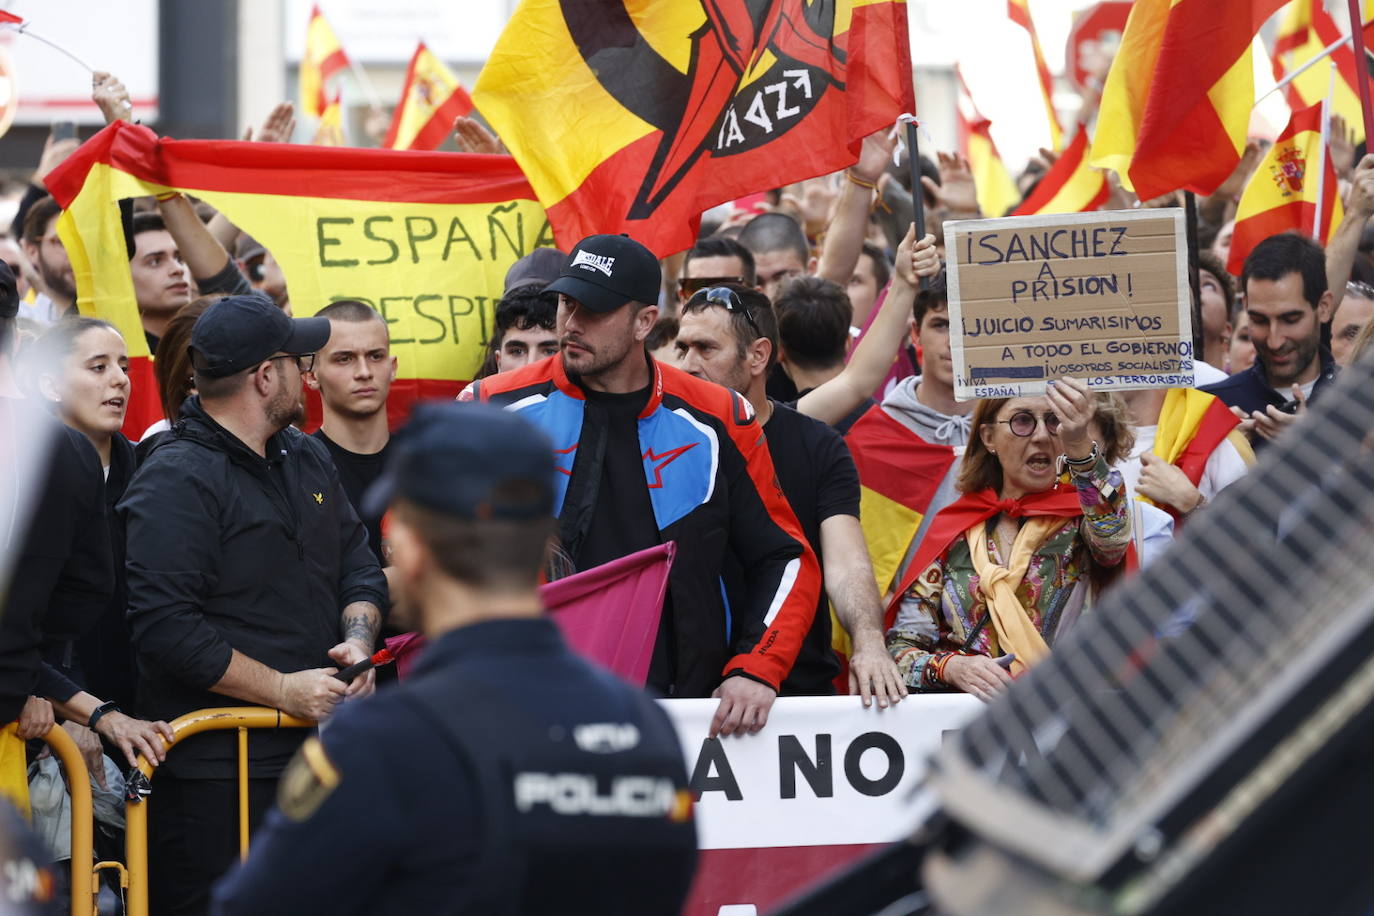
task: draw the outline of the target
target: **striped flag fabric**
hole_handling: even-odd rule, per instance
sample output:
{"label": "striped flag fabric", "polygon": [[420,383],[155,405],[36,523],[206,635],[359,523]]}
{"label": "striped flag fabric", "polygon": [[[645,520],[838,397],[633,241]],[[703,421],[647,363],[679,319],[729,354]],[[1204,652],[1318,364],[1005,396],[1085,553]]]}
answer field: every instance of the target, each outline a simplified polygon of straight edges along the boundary
{"label": "striped flag fabric", "polygon": [[1037,77],[1046,111],[1052,149],[1059,152],[1063,147],[1063,132],[1053,102],[1053,80],[1047,65],[1029,9],[1029,0],[1008,0],[1008,17],[1028,32],[1037,73]]}
{"label": "striped flag fabric", "polygon": [[349,60],[332,28],[322,14],[317,4],[312,7],[306,34],[306,48],[299,67],[301,110],[304,114],[317,119],[324,115],[330,104],[325,90],[329,80],[336,74],[349,66]]}
{"label": "striped flag fabric", "polygon": [[124,429],[136,437],[162,414],[136,301],[117,201],[177,190],[208,202],[270,251],[285,273],[295,316],[308,317],[334,300],[354,299],[369,303],[385,317],[400,368],[388,402],[389,419],[399,424],[417,398],[453,398],[468,384],[487,353],[494,310],[509,266],[534,248],[553,243],[548,223],[526,180],[512,157],[224,141],[164,139],[142,126],[117,121],[89,139],[44,180],[63,209],[57,228],[73,267],[80,313],[108,320],[124,333],[134,382]]}
{"label": "striped flag fabric", "polygon": [[[1272,64],[1275,79],[1280,80],[1306,63],[1345,34],[1319,0],[1293,0],[1284,10],[1279,21]],[[1336,65],[1334,92],[1331,101],[1331,113],[1342,115],[1355,134],[1356,144],[1364,140],[1364,127],[1357,82],[1358,72],[1353,50],[1348,43],[1337,48],[1329,57]],[[1318,104],[1326,98],[1331,87],[1331,70],[1329,64],[1317,64],[1298,75],[1284,90],[1290,107],[1294,111]]]}
{"label": "striped flag fabric", "polygon": [[1041,215],[1096,211],[1107,201],[1110,191],[1105,174],[1099,169],[1092,167],[1088,161],[1089,138],[1086,126],[1079,123],[1073,140],[1043,177],[1029,196],[1016,209],[1012,215]]}
{"label": "striped flag fabric", "polygon": [[1251,42],[1262,25],[1282,4],[1284,0],[1136,0],[1105,84],[1090,160],[1093,166],[1115,170],[1124,186],[1146,201],[1180,189],[1211,195],[1241,161],[1254,95]]}
{"label": "striped flag fabric", "polygon": [[438,147],[453,130],[454,119],[468,114],[473,108],[471,97],[456,76],[420,41],[409,64],[401,97],[382,145],[390,149],[413,149],[432,150]]}
{"label": "striped flag fabric", "polygon": [[569,250],[581,237],[596,233],[628,233],[661,257],[687,249],[695,242],[700,214],[718,204],[854,164],[864,137],[893,123],[899,114],[914,111],[905,3],[900,0],[758,0],[748,3],[667,3],[662,0],[524,0],[511,18],[473,88],[474,104],[516,157],[550,216],[558,243]]}
{"label": "striped flag fabric", "polygon": [[959,87],[957,114],[958,137],[961,153],[969,163],[974,180],[980,210],[986,216],[995,217],[1004,215],[1021,200],[1021,195],[995,144],[990,131],[992,122],[981,114],[974,103],[970,92],[956,64]]}
{"label": "striped flag fabric", "polygon": [[[1224,442],[1230,442],[1247,465],[1254,465],[1254,454],[1247,438],[1238,429],[1240,421],[1219,398],[1194,388],[1173,388],[1168,391],[1161,407],[1152,452],[1161,459],[1180,468],[1193,486],[1199,485],[1211,454]],[[1182,520],[1174,508],[1165,503],[1162,507],[1181,524]],[[1151,499],[1137,494],[1136,499],[1153,504]]]}
{"label": "striped flag fabric", "polygon": [[1323,138],[1323,104],[1317,104],[1293,113],[1288,125],[1267,153],[1247,185],[1239,201],[1227,269],[1235,275],[1240,275],[1245,258],[1255,245],[1272,235],[1294,230],[1326,244],[1343,216],[1335,172]]}

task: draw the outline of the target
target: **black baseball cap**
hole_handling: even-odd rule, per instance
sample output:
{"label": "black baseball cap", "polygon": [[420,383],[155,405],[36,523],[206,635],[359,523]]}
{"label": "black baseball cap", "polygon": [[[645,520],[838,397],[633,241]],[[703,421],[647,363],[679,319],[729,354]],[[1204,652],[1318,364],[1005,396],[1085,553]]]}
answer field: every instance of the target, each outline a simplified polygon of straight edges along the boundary
{"label": "black baseball cap", "polygon": [[259,293],[226,297],[212,304],[195,322],[191,333],[190,353],[193,369],[211,378],[222,378],[252,368],[278,352],[296,355],[314,353],[324,347],[330,336],[330,324],[327,318],[290,318],[274,303]]}
{"label": "black baseball cap", "polygon": [[595,312],[611,312],[632,301],[648,304],[658,304],[662,277],[658,260],[646,247],[625,235],[592,235],[579,242],[564,263],[558,279],[547,287],[545,292],[565,294]]}
{"label": "black baseball cap", "polygon": [[556,248],[542,247],[536,249],[518,260],[509,268],[504,281],[503,296],[520,287],[535,285],[543,288],[559,277],[562,266],[568,258],[567,254]]}
{"label": "black baseball cap", "polygon": [[[406,426],[395,437],[385,469],[365,494],[361,509],[365,518],[378,518],[398,498],[438,513],[463,519],[533,521],[553,514],[555,463],[552,442],[538,427],[514,413],[484,403],[434,402],[417,404]],[[525,484],[518,498],[502,497],[499,489],[508,484]]]}

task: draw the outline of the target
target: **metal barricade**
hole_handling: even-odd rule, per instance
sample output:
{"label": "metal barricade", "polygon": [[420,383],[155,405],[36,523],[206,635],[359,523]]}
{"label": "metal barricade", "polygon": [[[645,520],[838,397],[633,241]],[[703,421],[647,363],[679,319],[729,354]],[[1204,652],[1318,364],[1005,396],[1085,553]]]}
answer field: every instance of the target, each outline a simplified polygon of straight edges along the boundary
{"label": "metal barricade", "polygon": [[74,741],[60,725],[53,725],[43,737],[65,773],[71,801],[70,913],[74,916],[92,916],[95,911],[95,875],[104,867],[112,866],[119,867],[117,863],[98,863],[93,866],[93,806],[89,772],[81,753]]}
{"label": "metal barricade", "polygon": [[[170,723],[175,738],[168,746],[169,751],[185,738],[207,731],[236,729],[238,742],[239,837],[241,858],[246,858],[249,844],[248,751],[247,730],[255,728],[311,728],[317,723],[290,716],[278,710],[265,707],[223,707],[205,709],[182,716]],[[147,836],[147,810],[152,798],[134,798],[137,792],[131,792],[126,808],[126,911],[129,916],[147,916],[149,910]],[[140,756],[138,768],[144,779],[152,778],[155,768],[146,758]],[[88,782],[86,786],[87,824],[86,842],[90,844],[90,795]]]}

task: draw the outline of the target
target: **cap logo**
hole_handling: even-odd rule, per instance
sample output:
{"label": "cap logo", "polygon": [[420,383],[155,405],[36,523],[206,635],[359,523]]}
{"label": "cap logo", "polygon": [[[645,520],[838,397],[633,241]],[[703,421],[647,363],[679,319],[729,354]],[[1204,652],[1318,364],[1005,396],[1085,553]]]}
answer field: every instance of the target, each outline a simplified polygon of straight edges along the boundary
{"label": "cap logo", "polygon": [[612,277],[612,270],[615,259],[613,256],[596,255],[584,250],[576,252],[571,266],[599,271],[608,277]]}

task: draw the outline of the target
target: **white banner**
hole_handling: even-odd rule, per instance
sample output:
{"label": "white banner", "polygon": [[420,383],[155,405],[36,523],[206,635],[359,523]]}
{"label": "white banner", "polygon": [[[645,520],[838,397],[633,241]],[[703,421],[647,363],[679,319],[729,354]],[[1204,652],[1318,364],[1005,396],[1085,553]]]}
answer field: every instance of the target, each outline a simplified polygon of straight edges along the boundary
{"label": "white banner", "polygon": [[706,739],[718,700],[664,700],[682,742],[693,789],[701,794],[695,810],[700,849],[730,849],[887,843],[908,835],[923,810],[921,794],[915,790],[929,756],[947,733],[956,730],[984,707],[978,699],[965,694],[914,695],[887,709],[864,709],[858,696],[783,698],[774,703],[766,726],[759,734]]}

